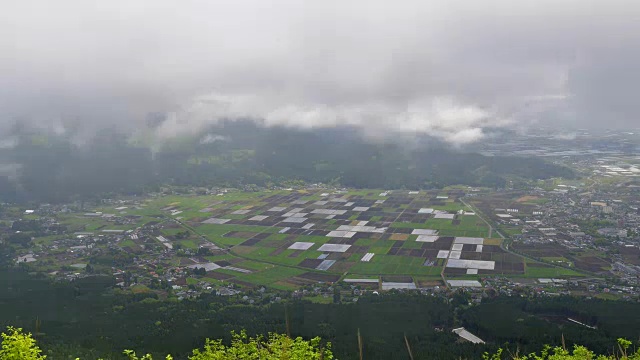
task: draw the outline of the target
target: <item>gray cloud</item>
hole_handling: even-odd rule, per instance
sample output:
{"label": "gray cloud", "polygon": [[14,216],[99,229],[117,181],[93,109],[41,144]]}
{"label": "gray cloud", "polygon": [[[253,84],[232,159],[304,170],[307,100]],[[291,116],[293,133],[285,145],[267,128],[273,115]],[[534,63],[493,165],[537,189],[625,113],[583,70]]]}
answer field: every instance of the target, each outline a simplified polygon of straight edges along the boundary
{"label": "gray cloud", "polygon": [[312,128],[354,124],[374,136],[394,132],[430,134],[458,144],[481,139],[489,127],[526,126],[542,121],[580,126],[638,126],[635,89],[640,79],[640,4],[634,1],[564,0],[509,1],[501,0],[406,1],[395,4],[388,1],[199,1],[23,1],[5,3],[0,16],[0,105],[0,133],[23,118],[51,129],[82,123],[88,128],[116,125],[131,130],[142,129],[148,112],[168,112],[168,120],[153,131],[159,139],[181,133],[197,133],[220,119],[251,118],[264,124]]}

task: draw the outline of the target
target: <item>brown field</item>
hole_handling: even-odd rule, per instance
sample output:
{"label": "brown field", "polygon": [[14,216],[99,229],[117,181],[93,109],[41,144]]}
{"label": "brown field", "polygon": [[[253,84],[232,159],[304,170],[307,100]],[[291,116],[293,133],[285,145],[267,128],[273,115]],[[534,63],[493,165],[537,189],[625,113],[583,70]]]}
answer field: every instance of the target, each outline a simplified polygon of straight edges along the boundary
{"label": "brown field", "polygon": [[582,257],[569,257],[569,259],[573,261],[576,268],[592,272],[597,272],[606,271],[610,266],[610,264],[604,260],[598,257],[594,256],[584,256]]}
{"label": "brown field", "polygon": [[543,258],[547,257],[556,258],[564,258],[572,262],[577,270],[581,270],[595,273],[605,271],[610,267],[609,262],[598,256],[598,252],[569,249],[557,244],[534,244],[525,245],[514,243],[512,248],[535,258]]}
{"label": "brown field", "polygon": [[484,245],[489,245],[500,246],[502,243],[502,239],[496,238],[492,239],[485,239],[484,241]]}
{"label": "brown field", "polygon": [[209,278],[219,280],[226,280],[234,277],[231,275],[217,272],[209,271],[211,272],[207,272],[206,277]]}
{"label": "brown field", "polygon": [[527,195],[525,196],[523,196],[517,199],[516,202],[520,203],[537,200],[541,198],[537,196],[533,196]]}
{"label": "brown field", "polygon": [[391,237],[390,235],[389,240],[400,241],[406,241],[409,237],[409,235],[407,234],[391,234]]}
{"label": "brown field", "polygon": [[253,288],[257,287],[257,285],[241,280],[236,279],[234,278],[230,278],[232,279],[228,279],[228,281],[248,288]]}
{"label": "brown field", "polygon": [[382,279],[383,282],[412,282],[413,280],[414,279],[410,276],[396,275],[390,275],[386,276],[383,276]]}
{"label": "brown field", "polygon": [[525,245],[518,243],[513,243],[513,249],[524,253],[530,256],[539,258],[548,257],[562,257],[566,258],[569,252],[567,248],[556,244],[551,243],[547,244],[529,244]]}
{"label": "brown field", "polygon": [[280,248],[278,248],[269,254],[271,256],[277,256],[284,252],[287,249],[283,247]]}
{"label": "brown field", "polygon": [[301,278],[306,280],[310,280],[318,282],[334,282],[338,281],[340,277],[339,275],[331,274],[324,274],[312,272],[308,272],[297,276],[297,278]]}
{"label": "brown field", "polygon": [[275,284],[277,285],[292,288],[290,287],[297,288],[310,284],[314,283],[315,282],[311,280],[307,280],[295,277],[296,278],[289,278],[285,280],[281,280],[276,282]]}
{"label": "brown field", "polygon": [[543,268],[553,268],[553,266],[548,264],[537,262],[529,260],[527,263],[526,267]]}
{"label": "brown field", "polygon": [[617,248],[622,256],[624,260],[624,262],[635,265],[640,265],[640,249],[635,247],[622,247],[622,246]]}
{"label": "brown field", "polygon": [[443,286],[443,285],[442,281],[438,280],[417,280],[417,286],[420,287],[426,287],[439,286]]}
{"label": "brown field", "polygon": [[245,246],[237,246],[233,248],[233,252],[236,253],[240,255],[244,255],[249,254],[254,251],[258,249],[257,247]]}
{"label": "brown field", "polygon": [[195,262],[192,260],[191,259],[182,257],[183,258],[179,258],[179,265],[182,266],[193,265]]}
{"label": "brown field", "polygon": [[225,234],[224,233],[224,237],[230,237],[244,239],[249,239],[259,234],[254,232],[240,231],[231,231]]}

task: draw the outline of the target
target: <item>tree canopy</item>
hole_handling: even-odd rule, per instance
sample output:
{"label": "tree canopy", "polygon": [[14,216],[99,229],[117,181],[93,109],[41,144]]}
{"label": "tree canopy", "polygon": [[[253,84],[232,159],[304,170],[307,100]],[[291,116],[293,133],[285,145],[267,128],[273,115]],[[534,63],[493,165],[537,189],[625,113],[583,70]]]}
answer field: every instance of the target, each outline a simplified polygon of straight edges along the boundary
{"label": "tree canopy", "polygon": [[[203,349],[195,349],[189,360],[228,360],[232,359],[243,360],[333,360],[330,343],[322,344],[321,338],[317,337],[307,341],[299,337],[293,339],[285,335],[272,333],[267,338],[259,337],[249,337],[244,330],[239,333],[232,333],[232,340],[229,346],[224,345],[221,340],[207,339]],[[23,332],[22,328],[8,327],[6,332],[2,334],[2,348],[0,352],[0,360],[43,360],[47,357],[41,354],[42,350],[37,346],[35,340],[30,333]],[[152,360],[152,356],[148,354],[138,357],[134,351],[125,349],[124,354],[131,360]],[[169,360],[173,359],[171,355],[167,355],[165,359]]]}
{"label": "tree canopy", "polygon": [[[597,354],[582,345],[575,345],[570,351],[564,347],[555,347],[545,346],[540,354],[534,353],[526,355],[509,354],[506,358],[514,360],[640,360],[640,350],[633,352],[628,351],[633,342],[620,338],[618,341],[618,348],[616,354],[607,355]],[[485,353],[482,360],[500,360],[505,359],[504,352],[502,349],[491,355]]]}
{"label": "tree canopy", "polygon": [[2,347],[0,351],[0,360],[44,360],[47,356],[41,355],[42,351],[37,345],[31,334],[23,332],[21,328],[8,327],[6,332],[2,333]]}

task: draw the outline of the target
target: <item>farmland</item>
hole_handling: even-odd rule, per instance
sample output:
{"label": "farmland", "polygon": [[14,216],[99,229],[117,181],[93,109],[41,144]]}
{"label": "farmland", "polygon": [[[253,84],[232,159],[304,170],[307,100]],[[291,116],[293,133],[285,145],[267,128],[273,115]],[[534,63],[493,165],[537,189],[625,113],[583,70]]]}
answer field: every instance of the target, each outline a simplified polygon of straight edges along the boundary
{"label": "farmland", "polygon": [[476,280],[497,276],[515,279],[547,277],[562,278],[581,276],[581,270],[594,272],[605,265],[595,254],[570,254],[562,249],[524,248],[520,245],[506,251],[499,233],[490,234],[489,225],[462,201],[460,189],[446,189],[437,191],[377,190],[278,190],[255,192],[230,190],[211,195],[185,194],[160,195],[106,202],[94,207],[59,213],[56,218],[65,233],[34,238],[36,261],[29,264],[34,270],[55,273],[61,270],[69,276],[91,263],[90,270],[116,274],[117,281],[127,287],[131,278],[153,289],[162,286],[269,288],[276,290],[297,290],[314,284],[344,281],[367,289],[408,288],[443,285],[448,280]]}
{"label": "farmland", "polygon": [[[220,196],[170,196],[147,200],[138,207],[127,210],[128,214],[163,218],[164,224],[157,232],[180,249],[210,248],[212,256],[182,258],[178,263],[183,266],[207,268],[206,281],[224,281],[244,286],[265,286],[290,290],[319,281],[334,282],[340,279],[382,279],[387,276],[398,276],[410,283],[438,282],[445,278],[475,278],[494,275],[526,276],[524,259],[500,249],[501,239],[488,239],[488,226],[456,197],[456,193],[367,190],[349,192],[295,191],[247,192],[230,192]],[[187,239],[175,238],[183,231],[190,233]],[[130,241],[123,241],[121,245],[130,245]]]}

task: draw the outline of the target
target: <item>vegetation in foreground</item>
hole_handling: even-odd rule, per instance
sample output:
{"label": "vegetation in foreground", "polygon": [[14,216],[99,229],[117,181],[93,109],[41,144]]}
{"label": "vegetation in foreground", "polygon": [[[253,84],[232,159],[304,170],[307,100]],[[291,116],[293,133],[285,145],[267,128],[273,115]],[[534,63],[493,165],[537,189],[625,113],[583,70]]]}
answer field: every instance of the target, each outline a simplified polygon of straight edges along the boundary
{"label": "vegetation in foreground", "polygon": [[617,346],[617,353],[613,355],[607,355],[597,354],[584,346],[578,345],[574,345],[573,349],[569,350],[564,346],[552,348],[548,346],[544,347],[540,354],[533,353],[526,355],[509,354],[504,357],[504,351],[501,349],[494,354],[490,355],[485,353],[482,360],[500,360],[504,359],[521,360],[636,360],[640,359],[640,350],[631,353],[630,349],[632,342],[625,339],[619,338]]}
{"label": "vegetation in foreground", "polygon": [[[266,339],[261,337],[251,338],[247,335],[243,330],[240,334],[232,333],[233,340],[229,346],[225,346],[221,340],[215,340],[207,339],[204,349],[195,349],[189,360],[222,360],[226,359],[253,360],[332,360],[333,356],[330,347],[330,343],[323,345],[319,337],[306,341],[300,337],[292,339],[285,335],[277,334],[272,334]],[[507,354],[501,349],[491,355],[486,353],[482,356],[482,360],[500,360],[504,359],[521,360],[640,360],[640,350],[630,352],[631,341],[623,339],[618,339],[618,348],[615,355],[605,355],[597,354],[582,345],[575,345],[572,350],[567,350],[565,346],[552,348],[547,346],[538,354],[534,353],[527,355]],[[7,331],[2,334],[2,348],[0,352],[0,360],[44,360],[46,357],[38,346],[30,333],[24,333],[21,328],[8,327]],[[152,356],[148,354],[139,358],[133,350],[125,350],[124,354],[131,360],[152,360]],[[170,360],[174,358],[168,354],[165,359]],[[413,360],[409,345],[407,350]]]}
{"label": "vegetation in foreground", "polygon": [[[289,300],[271,304],[248,304],[239,296],[222,296],[206,295],[180,301],[159,298],[152,293],[125,294],[99,282],[107,277],[93,277],[66,282],[52,282],[47,278],[16,271],[0,272],[0,286],[7,291],[0,292],[0,328],[10,325],[33,333],[47,360],[67,359],[124,359],[122,349],[131,349],[140,354],[150,353],[156,358],[162,358],[169,353],[180,359],[187,359],[195,348],[203,348],[206,338],[221,339],[226,346],[233,340],[229,333],[245,331],[250,336],[268,336],[268,332],[285,333],[308,340],[317,336],[332,344],[331,351],[340,360],[359,359],[358,328],[361,335],[363,359],[409,360],[406,342],[410,344],[414,359],[480,359],[485,351],[491,355],[501,346],[508,353],[528,354],[543,349],[544,345],[560,346],[563,336],[569,349],[575,344],[584,345],[596,353],[611,354],[617,338],[637,339],[640,307],[636,302],[611,301],[563,296],[550,298],[537,296],[487,297],[478,305],[469,307],[470,294],[456,291],[450,301],[446,296],[426,296],[417,292],[391,292],[362,296],[358,302],[321,304],[305,301]],[[462,326],[487,343],[478,345],[459,341],[459,337],[449,330]],[[584,326],[571,322],[568,318],[575,319],[591,327]]]}
{"label": "vegetation in foreground", "polygon": [[[268,338],[257,337],[253,338],[248,336],[243,330],[241,333],[232,333],[232,343],[226,347],[221,340],[215,340],[207,339],[203,349],[195,349],[189,359],[194,360],[220,360],[227,359],[250,360],[274,360],[278,359],[297,360],[333,360],[330,343],[322,344],[319,336],[308,341],[298,337],[293,339],[285,335],[277,334],[270,334]],[[44,360],[47,355],[42,355],[42,351],[37,345],[31,333],[25,333],[21,328],[8,327],[6,332],[2,334],[2,348],[0,352],[0,360]],[[131,360],[151,360],[152,356],[148,354],[139,358],[133,350],[125,350],[124,354]],[[173,359],[172,355],[166,355],[167,360]]]}

